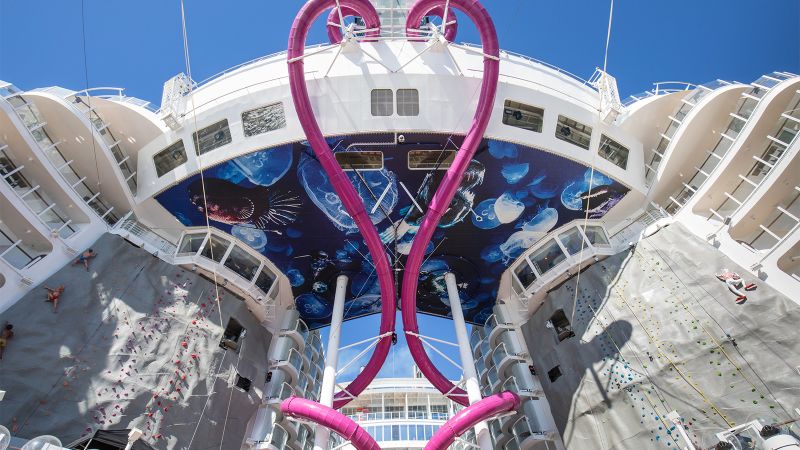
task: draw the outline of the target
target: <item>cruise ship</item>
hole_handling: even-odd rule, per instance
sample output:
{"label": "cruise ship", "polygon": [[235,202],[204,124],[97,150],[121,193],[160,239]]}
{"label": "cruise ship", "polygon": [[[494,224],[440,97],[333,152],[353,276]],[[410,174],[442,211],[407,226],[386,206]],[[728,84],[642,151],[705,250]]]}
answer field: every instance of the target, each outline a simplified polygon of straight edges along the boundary
{"label": "cruise ship", "polygon": [[[800,75],[777,70],[753,80],[702,80],[656,83],[646,92],[621,99],[614,75],[599,67],[586,79],[531,57],[503,50],[491,13],[477,0],[307,0],[287,27],[288,49],[240,64],[201,82],[192,78],[191,67],[164,82],[160,106],[127,95],[121,87],[19,89],[9,79],[0,86],[0,449],[240,449],[244,450],[411,449],[605,450],[616,449],[800,449],[797,422],[800,418]],[[377,377],[392,353],[403,349],[415,364],[408,377]],[[457,32],[466,20],[478,31],[479,43],[461,44]],[[327,27],[328,42],[312,45],[306,38],[313,26]]]}

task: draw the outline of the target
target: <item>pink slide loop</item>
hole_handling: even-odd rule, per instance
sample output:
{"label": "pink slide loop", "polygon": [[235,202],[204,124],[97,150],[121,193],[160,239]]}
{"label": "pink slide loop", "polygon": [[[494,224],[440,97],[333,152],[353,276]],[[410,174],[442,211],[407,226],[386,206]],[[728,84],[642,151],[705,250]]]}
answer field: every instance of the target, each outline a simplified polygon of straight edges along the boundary
{"label": "pink slide loop", "polygon": [[361,427],[348,417],[333,409],[322,405],[314,401],[298,397],[289,397],[281,403],[280,408],[282,413],[291,417],[310,421],[325,427],[337,433],[350,442],[358,450],[379,450],[380,448],[376,441]]}
{"label": "pink slide loop", "polygon": [[[294,105],[300,122],[308,141],[343,205],[356,224],[367,246],[373,263],[375,267],[381,294],[382,306],[379,340],[369,361],[361,373],[342,391],[337,393],[334,400],[334,408],[340,408],[362,392],[376,376],[388,355],[391,345],[391,336],[395,328],[396,299],[394,279],[386,251],[373,223],[367,213],[363,202],[349,179],[336,160],[322,133],[314,114],[306,85],[303,58],[306,38],[310,27],[316,19],[328,9],[336,6],[336,0],[309,0],[298,13],[290,31],[287,56],[290,88]],[[378,15],[372,4],[367,0],[339,0],[340,5],[363,18],[367,28],[380,28],[380,23]]]}
{"label": "pink slide loop", "polygon": [[[424,33],[410,30],[408,29],[418,29],[423,18],[427,16],[435,16],[440,17],[444,22],[445,6],[443,5],[444,1],[439,3],[443,4],[432,6],[428,11],[424,11],[417,12],[412,5],[407,21],[407,37],[413,37],[422,36]],[[455,40],[457,33],[458,25],[457,18],[453,9],[449,7],[448,12],[448,18],[447,22],[455,22],[446,26],[444,36],[447,41],[452,42]],[[413,22],[411,14],[412,12],[420,17]]]}
{"label": "pink slide loop", "polygon": [[490,419],[500,414],[511,411],[516,410],[519,406],[521,402],[519,397],[515,393],[508,391],[503,392],[487,397],[473,404],[462,410],[450,419],[443,425],[439,429],[424,448],[424,450],[444,450],[455,441],[455,439],[480,422],[486,420]]}
{"label": "pink slide loop", "polygon": [[[402,283],[401,298],[402,320],[410,352],[419,369],[436,388],[452,400],[465,406],[469,404],[465,391],[455,387],[434,365],[426,353],[420,338],[416,336],[419,332],[416,314],[416,299],[420,267],[424,259],[426,249],[442,216],[449,206],[468,166],[484,136],[493,108],[499,75],[499,47],[496,30],[490,16],[478,0],[450,0],[450,7],[456,7],[467,15],[476,25],[481,37],[484,55],[484,72],[478,104],[471,126],[451,166],[446,172],[427,209],[426,213],[413,241],[406,263]],[[407,27],[416,26],[427,11],[444,4],[446,0],[418,0],[412,7],[408,14]]]}

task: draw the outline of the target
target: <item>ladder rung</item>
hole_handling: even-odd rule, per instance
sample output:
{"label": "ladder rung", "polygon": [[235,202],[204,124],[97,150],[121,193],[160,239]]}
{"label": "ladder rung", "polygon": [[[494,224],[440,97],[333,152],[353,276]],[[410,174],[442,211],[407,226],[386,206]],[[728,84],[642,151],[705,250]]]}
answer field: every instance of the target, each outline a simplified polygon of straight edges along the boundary
{"label": "ladder rung", "polygon": [[757,156],[753,155],[752,158],[757,161],[771,168],[775,167],[770,163]]}
{"label": "ladder rung", "polygon": [[21,199],[23,199],[30,194],[34,192],[40,188],[40,185],[35,185],[37,186],[33,187],[18,197]]}
{"label": "ladder rung", "polygon": [[785,147],[787,147],[790,145],[772,136],[768,135],[767,138],[768,139],[776,143]]}
{"label": "ladder rung", "polygon": [[52,204],[43,210],[38,213],[37,216],[41,217],[42,214],[49,211],[55,207],[56,206],[54,202],[53,204]]}
{"label": "ladder rung", "polygon": [[796,222],[800,222],[800,218],[799,218],[784,208],[780,206],[776,206],[779,211],[793,219]]}
{"label": "ladder rung", "polygon": [[712,214],[720,219],[720,220],[725,221],[725,217],[724,217],[717,212],[717,211],[712,208],[709,208],[709,210]]}
{"label": "ladder rung", "polygon": [[682,208],[683,206],[683,204],[682,204],[673,197],[671,196],[669,196],[670,201],[674,203],[680,207]]}
{"label": "ladder rung", "polygon": [[782,238],[770,230],[762,224],[759,224],[759,226],[763,231],[767,233],[773,237],[777,240],[780,241]]}
{"label": "ladder rung", "polygon": [[742,204],[742,202],[737,199],[729,193],[727,192],[722,193],[727,197],[732,200],[736,203],[741,206]]}
{"label": "ladder rung", "polygon": [[8,178],[16,173],[20,172],[24,167],[24,165],[20,165],[13,170],[4,175],[3,174],[3,179],[7,179]]}
{"label": "ladder rung", "polygon": [[738,174],[738,177],[741,179],[754,187],[758,187],[758,184],[757,184],[743,175],[742,174]]}
{"label": "ladder rung", "polygon": [[73,184],[71,186],[73,189],[78,185],[85,181],[87,178],[87,176],[85,176],[81,178]]}

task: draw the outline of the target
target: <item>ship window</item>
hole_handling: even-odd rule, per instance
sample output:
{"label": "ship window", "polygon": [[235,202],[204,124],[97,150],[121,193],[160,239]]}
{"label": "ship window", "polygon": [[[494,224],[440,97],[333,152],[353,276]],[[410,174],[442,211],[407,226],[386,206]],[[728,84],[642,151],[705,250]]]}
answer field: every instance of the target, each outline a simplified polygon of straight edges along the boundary
{"label": "ship window", "polygon": [[536,281],[537,277],[533,269],[525,259],[515,270],[515,273],[517,277],[522,284],[525,288],[529,287],[532,283]]}
{"label": "ship window", "polygon": [[548,373],[548,377],[550,381],[550,382],[554,382],[563,375],[562,374],[562,373],[559,366],[555,366],[555,367],[549,370]]}
{"label": "ship window", "polygon": [[411,170],[447,170],[452,164],[454,160],[456,151],[452,150],[410,150],[407,155],[408,161],[408,168]]}
{"label": "ship window", "polygon": [[554,239],[550,239],[550,241],[545,244],[530,255],[529,258],[539,273],[543,274],[557,265],[566,259],[566,256]]}
{"label": "ship window", "polygon": [[205,232],[200,233],[186,234],[183,238],[181,242],[177,253],[180,255],[193,255],[197,253],[200,249],[204,240],[205,240],[207,233]]}
{"label": "ship window", "polygon": [[419,116],[419,93],[417,89],[398,89],[396,94],[397,96],[397,114],[400,116]]}
{"label": "ship window", "polygon": [[575,255],[580,253],[582,247],[584,242],[583,238],[578,228],[572,228],[567,231],[558,235],[559,239],[570,255]]}
{"label": "ship window", "polygon": [[274,103],[246,111],[241,114],[244,134],[247,137],[249,137],[286,127],[286,120],[283,105],[281,102]]}
{"label": "ship window", "polygon": [[390,89],[373,89],[371,92],[371,112],[372,116],[391,116],[393,111],[393,91]]}
{"label": "ship window", "polygon": [[535,132],[542,132],[544,109],[510,100],[506,100],[504,106],[502,123],[508,125],[524,129]]}
{"label": "ship window", "polygon": [[585,233],[590,243],[594,246],[609,246],[609,242],[604,231],[602,227],[596,226],[586,226]]}
{"label": "ship window", "polygon": [[160,177],[186,162],[188,160],[184,145],[182,140],[179,140],[154,155],[153,160],[155,165],[157,176]]}
{"label": "ship window", "polygon": [[602,134],[602,138],[598,153],[599,153],[599,156],[624,169],[626,169],[627,165],[629,150],[617,142]]}
{"label": "ship window", "polygon": [[256,280],[255,285],[260,289],[266,294],[268,294],[276,278],[274,274],[268,269],[264,267],[259,274]]}
{"label": "ship window", "polygon": [[260,266],[260,261],[255,257],[242,248],[237,245],[231,250],[223,265],[249,281],[255,277],[257,271]]}
{"label": "ship window", "polygon": [[195,147],[196,154],[199,156],[217,148],[227,144],[232,141],[230,130],[228,125],[228,121],[225,119],[212,125],[201,129],[193,134],[193,140]]}
{"label": "ship window", "polygon": [[557,337],[558,341],[560,342],[571,337],[574,337],[575,335],[570,323],[563,310],[559,309],[552,315],[549,321],[552,325]]}
{"label": "ship window", "polygon": [[335,153],[335,157],[340,166],[345,170],[379,170],[383,169],[383,152],[379,151],[345,151]]}
{"label": "ship window", "polygon": [[209,239],[207,245],[202,249],[201,255],[216,262],[220,262],[225,254],[231,242],[229,242],[212,234]]}
{"label": "ship window", "polygon": [[555,135],[559,139],[569,142],[584,149],[589,150],[592,128],[567,117],[559,115]]}

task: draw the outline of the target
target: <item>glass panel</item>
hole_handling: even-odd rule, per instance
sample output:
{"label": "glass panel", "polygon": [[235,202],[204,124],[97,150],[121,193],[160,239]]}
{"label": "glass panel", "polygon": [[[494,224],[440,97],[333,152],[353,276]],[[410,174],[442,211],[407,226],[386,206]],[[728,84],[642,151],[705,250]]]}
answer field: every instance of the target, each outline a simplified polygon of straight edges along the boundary
{"label": "glass panel", "polygon": [[590,243],[594,246],[608,246],[609,242],[607,237],[603,228],[599,226],[586,226],[585,233]]}
{"label": "glass panel", "polygon": [[335,153],[335,157],[340,166],[345,170],[381,170],[383,167],[383,152],[379,151],[345,151]]}
{"label": "glass panel", "polygon": [[230,242],[224,239],[218,237],[212,234],[209,239],[208,243],[203,249],[201,255],[216,262],[220,262],[225,254],[230,244]]}
{"label": "glass panel", "polygon": [[202,244],[207,234],[205,232],[203,233],[186,234],[183,238],[179,246],[178,254],[195,254],[199,251]]}
{"label": "glass panel", "polygon": [[589,149],[591,137],[592,128],[567,117],[559,115],[555,135],[558,139],[566,141],[587,150]]}
{"label": "glass panel", "polygon": [[602,141],[598,152],[599,156],[611,162],[621,168],[626,170],[629,151],[628,149],[617,142],[602,134]]}
{"label": "glass panel", "polygon": [[451,150],[410,150],[408,153],[408,167],[412,170],[445,170],[449,168],[454,160],[455,156],[455,151]]}
{"label": "glass panel", "polygon": [[542,130],[544,109],[528,105],[510,100],[505,100],[502,123],[508,125],[536,132],[541,132]]}
{"label": "glass panel", "polygon": [[529,287],[532,283],[536,281],[537,277],[535,273],[527,261],[524,261],[518,265],[515,270],[515,273],[520,282],[522,283],[525,288]]}
{"label": "glass panel", "polygon": [[283,104],[280,102],[246,111],[241,114],[244,134],[247,138],[253,136],[286,127],[286,121]]}
{"label": "glass panel", "polygon": [[249,281],[253,279],[260,266],[260,261],[255,257],[237,245],[231,251],[224,263],[224,266],[230,269],[247,280]]}
{"label": "glass panel", "polygon": [[371,112],[372,116],[391,116],[393,111],[393,91],[390,89],[373,89],[371,92]]}
{"label": "glass panel", "polygon": [[259,274],[255,284],[258,288],[262,290],[266,295],[269,291],[275,280],[275,277],[265,266]]}
{"label": "glass panel", "polygon": [[195,147],[196,154],[199,156],[217,148],[227,144],[232,141],[231,135],[227,120],[223,120],[193,133],[193,140]]}
{"label": "glass panel", "polygon": [[553,238],[543,246],[532,253],[529,258],[540,274],[544,274],[558,264],[566,259],[566,256]]}
{"label": "glass panel", "polygon": [[156,169],[157,176],[160,177],[186,162],[188,160],[182,139],[178,141],[159,152],[154,155],[153,159]]}
{"label": "glass panel", "polygon": [[419,93],[417,89],[398,89],[396,94],[397,96],[397,112],[399,116],[419,116]]}
{"label": "glass panel", "polygon": [[580,253],[581,249],[583,246],[584,241],[579,229],[577,228],[572,228],[563,233],[559,234],[559,239],[564,246],[566,248],[570,255],[574,255]]}

